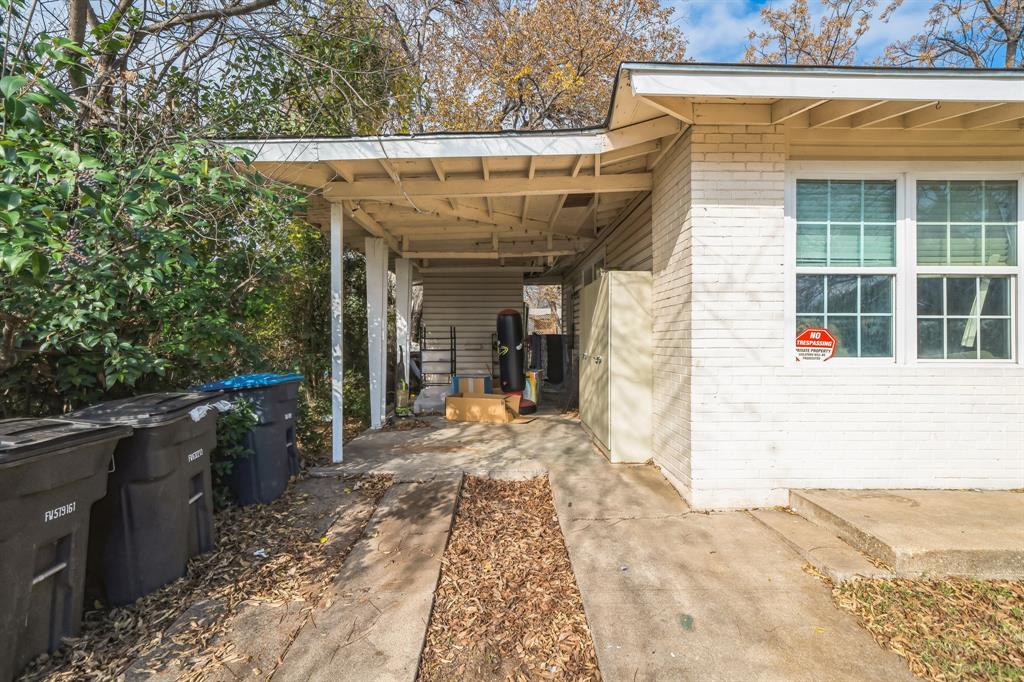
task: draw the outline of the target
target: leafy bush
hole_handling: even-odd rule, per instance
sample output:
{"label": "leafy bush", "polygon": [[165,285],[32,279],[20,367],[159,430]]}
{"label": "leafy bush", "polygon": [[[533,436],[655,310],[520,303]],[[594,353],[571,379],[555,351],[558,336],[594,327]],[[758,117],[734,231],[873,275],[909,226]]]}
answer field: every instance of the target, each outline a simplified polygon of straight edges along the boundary
{"label": "leafy bush", "polygon": [[249,431],[258,424],[258,418],[251,402],[245,398],[232,401],[232,409],[219,414],[217,424],[217,445],[211,456],[211,468],[215,503],[218,508],[229,506],[234,500],[228,485],[228,480],[237,460],[252,456],[254,452],[245,445],[245,438]]}

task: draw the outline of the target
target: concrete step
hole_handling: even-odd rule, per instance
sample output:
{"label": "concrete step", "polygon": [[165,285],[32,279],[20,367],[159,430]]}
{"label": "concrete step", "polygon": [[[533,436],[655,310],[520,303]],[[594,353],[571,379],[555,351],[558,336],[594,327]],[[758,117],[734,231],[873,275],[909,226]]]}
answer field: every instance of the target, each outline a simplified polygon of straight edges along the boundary
{"label": "concrete step", "polygon": [[966,576],[995,579],[1024,579],[1024,495],[1008,491],[935,490],[791,490],[790,507],[805,518],[821,526],[861,551],[882,561],[901,577],[934,576]]}
{"label": "concrete step", "polygon": [[776,533],[783,541],[820,572],[827,576],[836,584],[862,577],[893,577],[890,572],[873,565],[858,551],[829,531],[794,513],[777,509],[762,509],[748,512],[759,522]]}
{"label": "concrete step", "polygon": [[430,616],[442,558],[454,518],[462,477],[431,481],[394,484],[385,495],[360,540],[354,546],[326,597],[297,635],[272,679],[276,682],[294,682],[310,680],[341,681],[414,682]]}

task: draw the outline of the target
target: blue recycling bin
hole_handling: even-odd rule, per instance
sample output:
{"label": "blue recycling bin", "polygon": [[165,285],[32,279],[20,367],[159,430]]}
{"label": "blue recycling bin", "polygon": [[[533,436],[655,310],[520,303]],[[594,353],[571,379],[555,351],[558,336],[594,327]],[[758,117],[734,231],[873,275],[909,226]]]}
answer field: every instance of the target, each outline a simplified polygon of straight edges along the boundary
{"label": "blue recycling bin", "polygon": [[241,505],[268,503],[278,498],[285,490],[290,476],[298,473],[300,469],[295,430],[299,385],[304,378],[300,373],[262,373],[236,376],[198,386],[198,391],[222,391],[228,400],[243,398],[251,402],[259,421],[247,434],[243,444],[252,454],[236,461],[228,478],[228,485],[237,503]]}

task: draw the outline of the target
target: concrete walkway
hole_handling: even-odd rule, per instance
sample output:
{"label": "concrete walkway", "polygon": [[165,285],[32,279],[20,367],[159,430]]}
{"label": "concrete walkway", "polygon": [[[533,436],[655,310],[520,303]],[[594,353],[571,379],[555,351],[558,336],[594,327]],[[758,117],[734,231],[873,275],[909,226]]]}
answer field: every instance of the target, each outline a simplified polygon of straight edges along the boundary
{"label": "concrete walkway", "polygon": [[427,482],[397,483],[386,492],[363,536],[353,548],[321,607],[299,632],[272,679],[288,681],[322,680],[363,682],[369,681],[415,680],[440,569],[440,562],[452,525],[461,479],[449,477]]}
{"label": "concrete walkway", "polygon": [[[521,425],[440,424],[440,428],[366,434],[346,447],[346,463],[320,473],[393,473],[398,480],[448,480],[462,471],[516,479],[548,473],[562,529],[574,568],[605,680],[911,680],[912,676],[898,657],[880,648],[850,615],[835,608],[823,583],[803,571],[803,560],[776,534],[745,513],[693,514],[655,467],[612,465],[595,451],[576,421],[552,415]],[[323,638],[310,637],[291,648],[324,646]],[[366,649],[366,656],[377,656],[387,642],[381,641]],[[349,638],[350,619],[333,626]],[[348,674],[336,661],[329,667],[335,677]],[[341,642],[335,634],[327,643],[336,650]],[[414,671],[387,679],[414,679]],[[316,667],[309,663],[300,670],[312,673]],[[354,573],[347,579],[367,581]]]}

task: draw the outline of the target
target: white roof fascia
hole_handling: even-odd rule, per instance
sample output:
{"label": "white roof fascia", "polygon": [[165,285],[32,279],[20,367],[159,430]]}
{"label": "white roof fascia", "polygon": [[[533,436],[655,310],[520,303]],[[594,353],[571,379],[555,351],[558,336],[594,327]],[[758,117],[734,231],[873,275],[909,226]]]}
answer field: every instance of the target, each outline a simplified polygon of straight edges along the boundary
{"label": "white roof fascia", "polygon": [[419,137],[389,137],[322,140],[312,139],[222,140],[221,144],[247,149],[256,153],[260,163],[287,162],[291,163],[377,159],[564,155],[599,154],[611,147],[606,134],[601,130],[565,133],[531,134],[516,133],[471,135],[426,135]]}
{"label": "white roof fascia", "polygon": [[812,68],[774,68],[738,66],[626,64],[621,68],[627,71],[633,93],[643,96],[761,98],[784,99],[867,99],[909,101],[1024,102],[1024,73],[1011,73],[1003,71],[976,71],[971,74],[939,70],[907,70]]}

